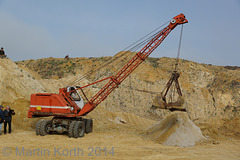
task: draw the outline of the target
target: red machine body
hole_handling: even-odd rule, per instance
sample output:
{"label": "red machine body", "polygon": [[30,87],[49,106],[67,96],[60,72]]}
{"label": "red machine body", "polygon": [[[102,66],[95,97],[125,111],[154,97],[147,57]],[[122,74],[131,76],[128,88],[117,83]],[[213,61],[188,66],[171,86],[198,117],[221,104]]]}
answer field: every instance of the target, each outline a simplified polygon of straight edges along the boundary
{"label": "red machine body", "polygon": [[[181,24],[188,23],[187,19],[185,18],[184,14],[180,14],[173,18],[170,22],[168,26],[166,27],[159,33],[138,52],[119,72],[115,75],[82,87],[75,87],[63,88],[59,89],[59,94],[46,93],[42,93],[32,94],[30,102],[30,108],[28,112],[28,118],[37,117],[53,116],[58,117],[77,117],[86,115],[90,112],[98,105],[107,98],[107,96],[125,80],[127,76],[131,74],[152,52],[157,48],[168,35],[176,26]],[[87,102],[83,102],[83,98],[79,95],[78,91],[88,86],[105,80],[109,80],[107,84],[95,95]],[[75,94],[74,96],[71,94]]]}
{"label": "red machine body", "polygon": [[69,113],[71,112],[69,104],[67,102],[61,94],[57,94],[43,93],[39,93],[37,94],[33,94],[31,95],[30,108],[29,113],[34,113],[35,116],[52,116],[64,114]]}
{"label": "red machine body", "polygon": [[54,116],[61,117],[75,117],[78,112],[80,109],[73,99],[70,95],[66,88],[62,88],[64,89],[59,89],[59,94],[47,93],[41,93],[33,94],[31,95],[30,104],[30,108],[28,112],[28,117],[31,118],[33,117],[31,116],[38,117]]}

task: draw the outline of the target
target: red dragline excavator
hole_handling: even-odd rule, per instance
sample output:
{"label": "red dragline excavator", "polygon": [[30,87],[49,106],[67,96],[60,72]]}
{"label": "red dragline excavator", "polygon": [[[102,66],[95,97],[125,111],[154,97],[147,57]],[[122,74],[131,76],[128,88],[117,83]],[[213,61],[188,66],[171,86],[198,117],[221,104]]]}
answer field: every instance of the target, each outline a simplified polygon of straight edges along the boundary
{"label": "red dragline excavator", "polygon": [[[84,136],[84,133],[88,133],[92,132],[93,124],[92,119],[86,119],[82,117],[86,115],[99,105],[103,101],[104,101],[111,92],[116,88],[145,60],[163,41],[173,29],[177,26],[188,22],[184,15],[185,14],[179,14],[170,21],[167,27],[166,27],[153,37],[129,62],[122,67],[122,68],[117,74],[87,85],[85,86],[72,86],[64,88],[59,88],[59,94],[47,93],[37,93],[31,95],[30,106],[28,113],[28,118],[41,117],[46,117],[53,116],[53,120],[39,120],[36,125],[36,134],[43,136],[49,133],[54,132],[62,133],[64,132],[68,132],[69,137],[75,137],[75,138]],[[88,99],[83,91],[84,88],[97,83],[105,80],[108,80],[107,84],[97,93],[89,100]],[[82,94],[85,99],[85,102],[81,96]]]}

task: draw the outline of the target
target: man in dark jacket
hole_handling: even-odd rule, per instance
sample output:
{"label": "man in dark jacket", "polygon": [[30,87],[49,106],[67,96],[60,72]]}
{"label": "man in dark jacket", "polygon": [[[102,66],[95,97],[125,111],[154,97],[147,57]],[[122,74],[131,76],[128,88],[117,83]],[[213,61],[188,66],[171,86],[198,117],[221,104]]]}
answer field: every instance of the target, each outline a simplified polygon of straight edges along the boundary
{"label": "man in dark jacket", "polygon": [[1,47],[0,54],[0,58],[6,58],[5,51],[4,53],[3,47]]}
{"label": "man in dark jacket", "polygon": [[15,114],[14,110],[12,110],[11,111],[10,106],[7,106],[5,110],[4,111],[5,120],[4,125],[4,134],[6,134],[7,130],[7,123],[8,125],[9,133],[11,133],[11,125],[12,115],[16,115]]}
{"label": "man in dark jacket", "polygon": [[4,106],[0,105],[0,136],[1,134],[2,123],[5,122],[5,119],[4,113],[3,109],[2,111],[3,107]]}
{"label": "man in dark jacket", "polygon": [[3,49],[3,47],[1,47],[0,54],[1,55],[5,55],[5,53]]}

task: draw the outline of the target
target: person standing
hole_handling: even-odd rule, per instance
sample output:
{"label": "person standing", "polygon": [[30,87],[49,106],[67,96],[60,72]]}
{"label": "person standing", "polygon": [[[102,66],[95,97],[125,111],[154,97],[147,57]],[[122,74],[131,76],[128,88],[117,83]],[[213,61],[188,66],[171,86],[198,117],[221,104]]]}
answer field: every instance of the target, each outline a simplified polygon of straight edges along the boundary
{"label": "person standing", "polygon": [[3,47],[1,47],[0,54],[1,57],[4,57],[5,55],[5,51],[4,53]]}
{"label": "person standing", "polygon": [[12,115],[16,115],[15,114],[14,110],[12,110],[11,111],[10,106],[7,106],[5,110],[4,111],[5,120],[4,125],[4,134],[6,134],[7,130],[7,124],[8,126],[8,130],[9,132],[7,133],[11,133],[11,125]]}
{"label": "person standing", "polygon": [[1,134],[2,123],[5,122],[4,112],[3,109],[2,111],[3,107],[4,106],[0,105],[0,136]]}

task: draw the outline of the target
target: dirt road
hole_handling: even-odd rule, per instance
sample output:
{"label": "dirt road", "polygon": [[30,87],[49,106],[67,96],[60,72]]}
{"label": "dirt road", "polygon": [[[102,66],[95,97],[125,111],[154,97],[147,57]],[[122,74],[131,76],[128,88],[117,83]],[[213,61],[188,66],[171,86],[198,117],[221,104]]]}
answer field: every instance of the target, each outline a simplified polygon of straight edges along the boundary
{"label": "dirt road", "polygon": [[198,144],[194,147],[183,148],[171,146],[166,146],[147,140],[140,136],[130,132],[108,131],[98,131],[85,135],[85,137],[76,139],[70,138],[66,135],[48,135],[43,137],[39,136],[36,136],[34,131],[18,130],[14,130],[13,134],[0,136],[1,143],[0,154],[1,159],[73,159],[143,159],[186,160],[194,159],[203,160],[214,160],[216,159],[221,160],[226,159],[228,160],[233,159],[235,160],[240,159],[240,140],[229,139],[227,140],[223,140]]}

